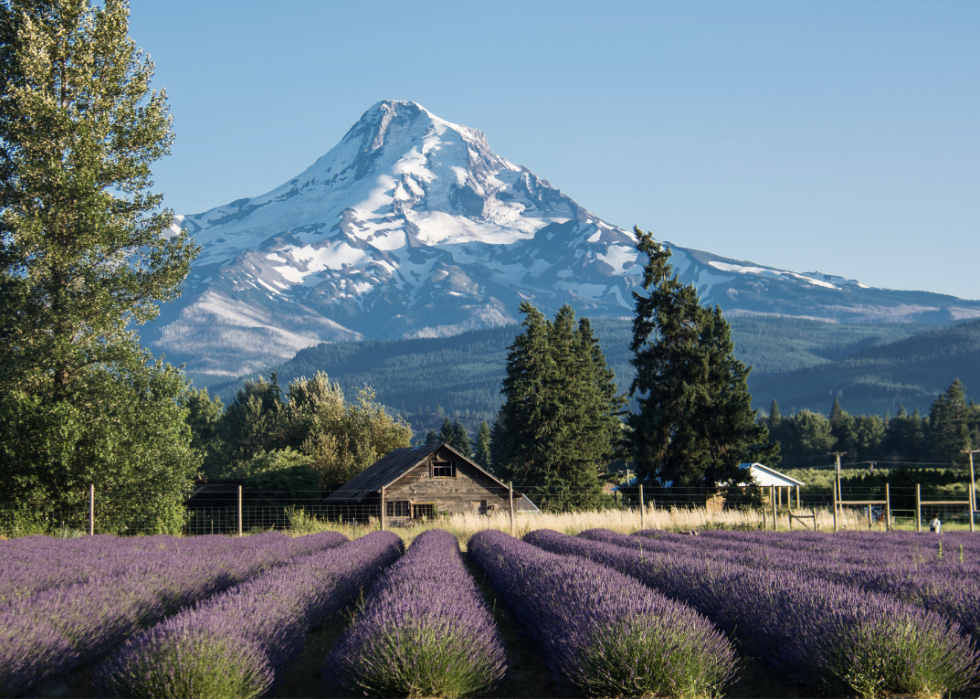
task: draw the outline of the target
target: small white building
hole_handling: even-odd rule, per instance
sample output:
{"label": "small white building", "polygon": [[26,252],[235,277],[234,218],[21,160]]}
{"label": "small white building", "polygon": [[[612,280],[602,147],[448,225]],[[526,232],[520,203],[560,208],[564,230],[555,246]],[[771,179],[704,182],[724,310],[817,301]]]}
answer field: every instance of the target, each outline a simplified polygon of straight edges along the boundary
{"label": "small white building", "polygon": [[[739,464],[739,469],[750,472],[755,485],[766,487],[775,486],[779,487],[802,486],[806,484],[777,471],[760,463],[743,463]],[[747,482],[740,482],[739,486],[746,486]]]}

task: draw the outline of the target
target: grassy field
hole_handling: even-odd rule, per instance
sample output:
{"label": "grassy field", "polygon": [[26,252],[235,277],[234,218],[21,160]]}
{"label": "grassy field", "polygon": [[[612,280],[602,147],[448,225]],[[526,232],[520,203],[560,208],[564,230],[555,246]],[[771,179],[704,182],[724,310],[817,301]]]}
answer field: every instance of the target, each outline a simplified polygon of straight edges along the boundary
{"label": "grassy field", "polygon": [[[518,538],[535,529],[548,529],[574,535],[589,529],[603,528],[626,534],[646,528],[652,528],[683,532],[707,529],[763,529],[763,512],[756,511],[725,510],[721,512],[709,512],[704,509],[655,509],[649,506],[644,514],[637,510],[610,510],[555,514],[545,513],[531,515],[519,514],[515,517],[513,532]],[[504,511],[487,515],[465,514],[438,518],[409,526],[391,527],[407,544],[426,529],[444,529],[454,534],[464,549],[470,536],[484,529],[496,529],[511,533],[510,515]],[[311,519],[294,521],[293,535],[300,535],[321,531],[337,531],[353,539],[380,528],[380,522],[374,518],[365,524],[341,524]],[[851,509],[843,514],[839,525],[847,529],[867,529],[866,521],[858,510]],[[833,531],[833,516],[830,510],[817,510],[817,526],[822,531]],[[778,525],[779,530],[789,530],[787,514],[781,510]],[[766,523],[771,527],[771,516],[767,515]],[[795,523],[794,529],[803,527]],[[884,530],[883,525],[874,528]]]}

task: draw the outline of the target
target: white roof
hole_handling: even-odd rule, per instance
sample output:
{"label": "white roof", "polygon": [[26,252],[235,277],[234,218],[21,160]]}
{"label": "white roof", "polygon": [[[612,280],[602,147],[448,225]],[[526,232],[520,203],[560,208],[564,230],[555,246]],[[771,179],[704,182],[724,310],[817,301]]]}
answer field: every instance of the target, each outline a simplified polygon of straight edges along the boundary
{"label": "white roof", "polygon": [[769,486],[802,486],[806,484],[779,472],[760,463],[743,463],[739,464],[739,468],[743,470],[748,470],[752,473],[753,479],[757,485],[768,487]]}

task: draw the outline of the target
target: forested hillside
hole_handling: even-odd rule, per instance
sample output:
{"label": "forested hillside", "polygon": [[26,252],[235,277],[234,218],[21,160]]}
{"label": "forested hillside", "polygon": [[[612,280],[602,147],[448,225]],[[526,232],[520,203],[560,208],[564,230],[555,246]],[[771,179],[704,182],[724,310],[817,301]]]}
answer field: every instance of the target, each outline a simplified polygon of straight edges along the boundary
{"label": "forested hillside", "polygon": [[793,412],[804,408],[826,412],[836,397],[851,414],[894,414],[900,406],[925,412],[938,393],[958,377],[972,396],[980,390],[980,321],[972,321],[909,337],[886,345],[861,350],[839,360],[791,372],[754,374],[750,382],[758,407],[766,407],[766,401],[777,399],[784,412]]}
{"label": "forested hillside", "polygon": [[[501,406],[500,383],[504,375],[507,350],[518,331],[518,325],[469,332],[450,337],[403,340],[326,343],[299,352],[293,359],[277,367],[282,384],[301,376],[311,377],[318,371],[324,371],[350,395],[365,384],[375,389],[379,401],[405,414],[455,414],[490,420]],[[842,325],[804,319],[738,316],[730,318],[737,357],[754,368],[749,380],[756,407],[767,408],[775,397],[787,413],[805,407],[826,412],[838,390],[844,391],[846,408],[853,413],[871,412],[855,401],[859,394],[835,370],[845,358],[881,357],[875,361],[890,362],[899,383],[903,366],[904,350],[887,350],[888,342],[905,341],[928,366],[932,343],[952,345],[948,337],[959,337],[956,326],[949,329],[950,335],[930,333],[916,344],[914,334],[936,330],[943,333],[941,324],[900,324]],[[627,391],[632,375],[628,351],[631,323],[628,319],[593,319],[593,325],[611,369],[615,370],[620,390]],[[959,374],[947,372],[942,364],[934,369],[934,380],[921,379],[922,387],[904,406],[927,411],[934,398]],[[237,381],[210,386],[210,391],[228,402],[243,382]],[[876,388],[876,395],[887,395],[887,385]],[[961,375],[968,387],[980,384]],[[967,325],[980,329],[980,322]]]}

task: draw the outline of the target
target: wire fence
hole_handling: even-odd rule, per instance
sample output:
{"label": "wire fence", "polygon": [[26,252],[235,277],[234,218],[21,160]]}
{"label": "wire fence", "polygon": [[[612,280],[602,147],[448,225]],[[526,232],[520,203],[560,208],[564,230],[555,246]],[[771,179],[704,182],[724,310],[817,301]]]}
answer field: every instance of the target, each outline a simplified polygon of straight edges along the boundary
{"label": "wire fence", "polygon": [[[507,515],[509,491],[498,488],[481,500],[449,501],[415,500],[345,499],[343,493],[251,492],[235,488],[186,501],[175,519],[164,521],[129,503],[124,509],[99,499],[97,487],[91,501],[70,507],[26,506],[0,500],[0,535],[9,538],[31,535],[70,537],[92,534],[132,535],[177,534],[188,536],[216,534],[233,535],[246,532],[307,530],[314,525],[367,525],[395,527],[435,521],[455,515],[490,516]],[[793,526],[792,514],[800,527],[810,515],[814,526],[833,514],[835,500],[833,488],[777,487],[664,488],[631,486],[608,487],[597,504],[594,491],[554,490],[519,484],[514,486],[515,515],[532,516],[541,511],[551,514],[574,514],[589,510],[635,512],[701,511],[705,523],[726,521],[725,514],[743,513],[748,526]],[[978,524],[975,495],[972,508],[968,484],[955,487],[842,488],[837,500],[839,516],[851,526],[888,527],[921,527],[936,517],[946,524],[969,526],[971,509]]]}

